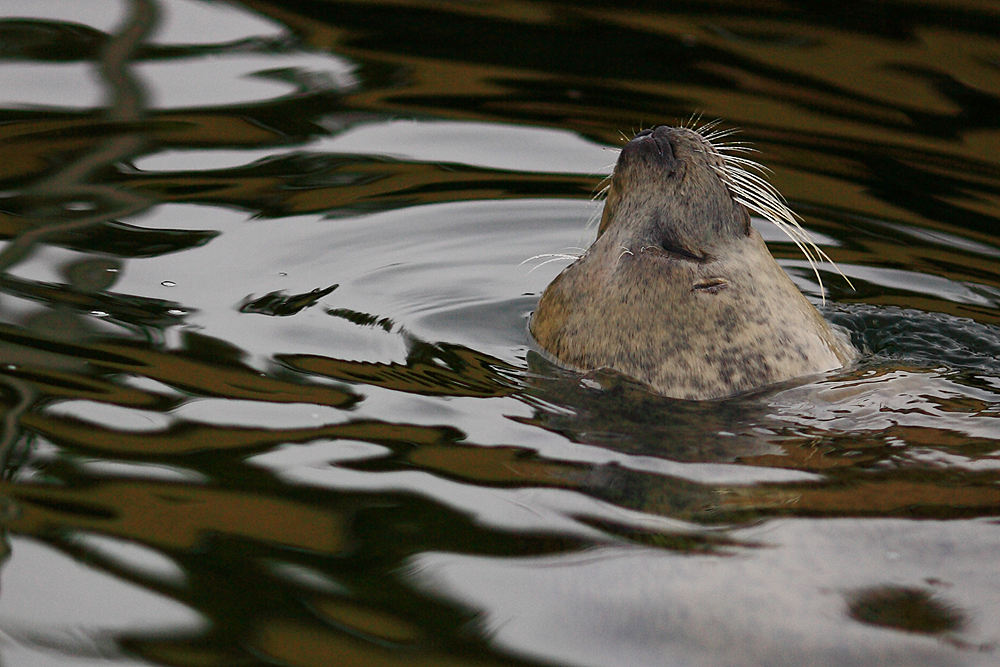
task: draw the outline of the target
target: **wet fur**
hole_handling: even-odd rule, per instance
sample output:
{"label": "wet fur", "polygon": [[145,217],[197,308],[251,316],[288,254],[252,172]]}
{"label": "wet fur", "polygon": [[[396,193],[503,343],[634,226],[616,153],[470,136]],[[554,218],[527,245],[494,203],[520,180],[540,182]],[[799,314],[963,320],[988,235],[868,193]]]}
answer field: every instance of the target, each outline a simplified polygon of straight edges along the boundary
{"label": "wet fur", "polygon": [[759,234],[751,226],[748,212],[719,174],[720,155],[702,135],[690,129],[662,127],[641,133],[624,147],[616,166],[596,241],[589,250],[555,279],[546,290],[531,321],[531,332],[540,346],[559,361],[580,371],[609,368],[641,381],[666,396],[690,399],[718,398],[792,378],[839,368],[856,353],[836,334],[772,258]]}

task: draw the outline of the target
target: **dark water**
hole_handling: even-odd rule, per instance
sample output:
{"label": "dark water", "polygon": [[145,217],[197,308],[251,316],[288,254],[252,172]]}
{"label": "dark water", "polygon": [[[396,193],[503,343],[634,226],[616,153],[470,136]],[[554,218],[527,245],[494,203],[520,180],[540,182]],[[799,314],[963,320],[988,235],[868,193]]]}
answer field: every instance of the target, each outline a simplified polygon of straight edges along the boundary
{"label": "dark water", "polygon": [[[500,665],[993,665],[1000,659],[1000,13],[992,2],[808,2],[546,3],[127,0],[0,2],[0,446],[5,460],[0,511],[9,552],[0,571],[0,664],[21,665]],[[523,260],[590,244],[595,191],[625,136],[640,127],[684,121],[694,114],[741,128],[806,226],[855,286],[825,267],[826,313],[866,352],[852,369],[724,401],[693,403],[666,400],[608,375],[580,379],[548,365],[532,351],[525,325],[541,291],[566,263]],[[772,251],[806,294],[820,305],[822,290],[796,248],[760,222]]]}

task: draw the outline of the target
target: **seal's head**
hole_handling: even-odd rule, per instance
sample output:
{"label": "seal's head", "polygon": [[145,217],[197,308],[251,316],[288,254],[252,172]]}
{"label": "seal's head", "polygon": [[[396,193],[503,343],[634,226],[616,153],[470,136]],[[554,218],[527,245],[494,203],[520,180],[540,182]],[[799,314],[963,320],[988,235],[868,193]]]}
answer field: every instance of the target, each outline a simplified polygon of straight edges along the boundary
{"label": "seal's head", "polygon": [[795,224],[773,189],[760,178],[739,168],[743,158],[722,155],[709,139],[692,129],[663,127],[642,131],[622,149],[613,175],[596,241],[588,251],[555,279],[546,290],[532,319],[531,331],[539,345],[559,361],[579,370],[610,368],[642,381],[666,396],[694,399],[717,398],[794,377],[838,368],[854,356],[854,350],[833,331],[772,258],[758,233],[751,227],[748,206],[775,221]]}

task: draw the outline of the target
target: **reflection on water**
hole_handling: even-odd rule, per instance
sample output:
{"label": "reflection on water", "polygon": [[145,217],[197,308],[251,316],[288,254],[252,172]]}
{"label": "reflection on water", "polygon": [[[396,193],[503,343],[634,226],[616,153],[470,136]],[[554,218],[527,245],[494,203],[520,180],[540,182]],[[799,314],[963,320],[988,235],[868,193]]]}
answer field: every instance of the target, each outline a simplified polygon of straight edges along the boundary
{"label": "reflection on water", "polygon": [[[4,664],[397,664],[988,665],[1000,650],[998,530],[1000,450],[1000,166],[997,162],[1000,46],[995,9],[971,3],[824,6],[714,3],[516,3],[104,0],[90,3],[0,2],[0,294],[0,513],[6,541],[0,579],[0,655]],[[533,256],[578,252],[589,244],[600,204],[591,200],[625,135],[640,127],[681,121],[694,114],[738,125],[775,171],[773,179],[856,288],[826,269],[827,314],[866,354],[851,368],[721,401],[690,403],[665,399],[610,373],[577,377],[542,360],[527,337],[526,318],[561,264]],[[818,303],[822,290],[794,246],[764,226],[769,246],[800,288]]]}
{"label": "reflection on water", "polygon": [[965,623],[964,615],[961,611],[934,600],[927,592],[917,589],[911,589],[886,587],[860,591],[852,595],[850,604],[851,616],[862,622],[913,632],[935,634],[960,629]]}

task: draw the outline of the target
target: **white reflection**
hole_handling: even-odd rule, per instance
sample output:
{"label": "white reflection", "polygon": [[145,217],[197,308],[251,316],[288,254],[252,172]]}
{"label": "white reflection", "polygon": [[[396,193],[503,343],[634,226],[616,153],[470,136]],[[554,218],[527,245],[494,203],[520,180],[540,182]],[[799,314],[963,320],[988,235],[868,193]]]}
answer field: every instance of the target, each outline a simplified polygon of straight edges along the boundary
{"label": "white reflection", "polygon": [[[354,63],[329,54],[292,53],[263,54],[244,50],[133,63],[132,70],[149,94],[151,108],[164,109],[229,105],[269,100],[300,91],[343,91],[357,86]],[[0,67],[0,106],[46,106],[77,109],[98,107],[104,103],[106,95],[91,62],[59,63],[5,62]],[[223,45],[242,40],[277,38],[283,33],[281,26],[249,12],[227,4],[170,0],[162,4],[162,19],[153,41],[163,43]],[[111,34],[123,15],[121,2],[9,2],[0,5],[0,18],[15,17],[81,23]]]}
{"label": "white reflection", "polygon": [[172,398],[180,398],[184,396],[181,392],[171,386],[148,377],[141,375],[122,374],[118,376],[118,380],[122,385],[137,389],[145,393]]}
{"label": "white reflection", "polygon": [[963,251],[1000,258],[1000,249],[962,237],[935,229],[930,229],[909,225],[876,220],[870,220],[871,223],[890,228],[931,244],[953,248]]}
{"label": "white reflection", "polygon": [[149,106],[154,109],[199,108],[266,101],[291,94],[302,88],[308,88],[310,92],[347,89],[357,84],[352,74],[353,66],[346,61],[327,55],[294,54],[290,55],[270,55],[246,53],[231,53],[144,63],[135,66],[136,75],[149,90]]}
{"label": "white reflection", "polygon": [[[341,132],[338,119],[331,118],[328,123],[330,131],[339,134],[295,147],[297,151],[387,156],[416,161],[454,163],[512,171],[598,175],[610,173],[616,153],[603,146],[588,141],[569,131],[477,122],[411,120],[361,123]],[[134,163],[142,171],[181,171],[223,169],[248,165],[258,160],[288,153],[286,148],[249,150],[169,150],[143,157]],[[338,69],[331,69],[327,62],[327,76],[335,76],[333,89],[348,89],[354,86],[353,66],[344,60]],[[828,237],[814,234],[816,242],[822,245],[836,244]],[[191,82],[171,82],[166,88],[176,85],[191,86]],[[788,240],[780,235],[768,240]]]}
{"label": "white reflection", "polygon": [[75,531],[68,537],[71,542],[105,558],[126,569],[148,578],[174,586],[183,586],[187,580],[186,574],[174,560],[169,558],[161,552],[137,543],[94,533]]}
{"label": "white reflection", "polygon": [[[751,217],[752,227],[759,232],[766,243],[792,243],[787,234],[774,224],[759,217]],[[839,246],[842,244],[836,239],[809,229],[805,229],[808,237],[819,246]]]}
{"label": "white reflection", "polygon": [[94,73],[94,65],[90,63],[8,63],[0,64],[0,105],[7,107],[30,106],[44,106],[79,109],[96,107],[103,102],[105,95]]}
{"label": "white reflection", "polygon": [[168,415],[161,413],[88,400],[68,400],[55,403],[45,408],[45,413],[53,416],[70,417],[107,428],[130,432],[151,432],[162,431],[169,427],[175,420]]}
{"label": "white reflection", "polygon": [[[190,608],[170,598],[139,587],[83,564],[48,546],[23,537],[11,537],[12,554],[0,573],[3,584],[0,594],[0,630],[10,635],[42,636],[75,635],[82,636],[113,632],[135,631],[150,632],[171,630],[193,632],[205,629],[207,620]],[[82,537],[88,544],[102,550],[109,549],[128,564],[142,564],[166,575],[169,567],[135,550],[121,550],[121,543],[111,547],[111,541],[102,540],[99,546],[92,538]]]}
{"label": "white reflection", "polygon": [[302,565],[278,561],[271,561],[266,563],[271,571],[280,578],[313,591],[327,594],[342,595],[350,595],[351,591],[346,587],[330,577],[326,573]]}
{"label": "white reflection", "polygon": [[186,483],[205,483],[209,481],[208,477],[196,471],[162,464],[146,464],[118,461],[112,461],[96,459],[81,459],[75,458],[74,461],[78,468],[93,475],[120,478],[155,480]]}
{"label": "white reflection", "polygon": [[208,3],[194,0],[160,0],[161,15],[159,24],[150,41],[159,44],[184,45],[207,44],[223,44],[253,38],[279,38],[284,32],[282,26],[234,4],[219,2]]}
{"label": "white reflection", "polygon": [[113,32],[124,17],[127,3],[123,0],[86,0],[86,2],[77,2],[66,0],[5,0],[0,6],[0,18],[25,18],[76,23],[107,33]]}
{"label": "white reflection", "polygon": [[[968,286],[964,283],[933,275],[905,270],[845,264],[836,265],[848,278],[863,281],[886,288],[901,290],[926,296],[934,296],[951,302],[993,307],[1000,307],[998,301],[983,294],[983,292],[989,293],[989,288],[977,285]],[[812,275],[812,270],[806,260],[783,260],[779,263],[786,269],[791,267],[805,269]]]}
{"label": "white reflection", "polygon": [[[400,120],[359,125],[311,145],[309,149],[323,152],[389,156],[418,161],[456,163],[504,170],[592,175],[610,174],[617,157],[616,151],[585,139],[574,132],[533,127],[481,122]],[[331,119],[331,129],[338,129],[336,119]]]}
{"label": "white reflection", "polygon": [[196,149],[188,150],[165,150],[134,160],[134,166],[141,171],[150,172],[197,171],[209,171],[236,168],[249,165],[263,159],[288,153],[286,148],[269,149],[223,150]]}
{"label": "white reflection", "polygon": [[306,403],[273,403],[257,401],[229,399],[197,399],[189,401],[175,409],[172,414],[176,417],[183,420],[223,426],[235,426],[248,428],[289,429],[301,428],[306,429],[345,422],[345,415],[343,410],[321,405]]}
{"label": "white reflection", "polygon": [[303,445],[282,445],[268,452],[250,457],[245,462],[277,472],[290,471],[305,467],[326,468],[335,463],[364,460],[385,456],[391,453],[390,449],[384,446],[365,442],[346,440],[333,441],[325,440]]}
{"label": "white reflection", "polygon": [[548,557],[502,558],[426,552],[411,559],[408,576],[420,589],[479,611],[483,634],[502,650],[552,663],[594,666],[607,665],[769,666],[970,665],[994,665],[995,653],[961,649],[943,640],[858,623],[847,618],[845,592],[886,584],[923,589],[971,615],[973,622],[955,643],[972,647],[992,645],[1000,634],[1000,562],[994,556],[1000,545],[1000,528],[986,521],[953,521],[849,520],[778,521],[728,534],[735,539],[764,544],[729,555],[699,555],[638,547],[611,547]]}

